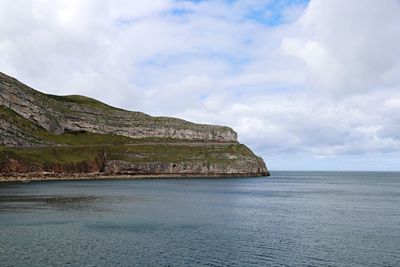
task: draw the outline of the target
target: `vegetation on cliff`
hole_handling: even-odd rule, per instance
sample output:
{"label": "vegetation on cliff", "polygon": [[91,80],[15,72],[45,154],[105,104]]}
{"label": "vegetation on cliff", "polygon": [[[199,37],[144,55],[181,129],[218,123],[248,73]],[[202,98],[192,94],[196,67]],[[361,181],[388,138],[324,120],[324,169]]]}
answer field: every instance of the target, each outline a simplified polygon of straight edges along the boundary
{"label": "vegetation on cliff", "polygon": [[65,174],[78,173],[96,173],[106,175],[130,175],[141,174],[146,175],[169,174],[173,175],[186,174],[210,176],[221,175],[269,175],[264,162],[245,146],[237,142],[237,135],[230,127],[197,124],[174,118],[160,117],[153,117],[140,112],[132,112],[112,107],[99,101],[82,96],[63,96],[47,95],[33,89],[6,75],[0,73],[0,171],[3,177],[30,173],[34,175],[41,173]]}

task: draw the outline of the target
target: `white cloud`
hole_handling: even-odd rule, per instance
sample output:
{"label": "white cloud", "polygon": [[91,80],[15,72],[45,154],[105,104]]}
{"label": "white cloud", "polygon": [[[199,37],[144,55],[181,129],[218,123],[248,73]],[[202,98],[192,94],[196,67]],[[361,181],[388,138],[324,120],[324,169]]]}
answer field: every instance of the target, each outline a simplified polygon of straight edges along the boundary
{"label": "white cloud", "polygon": [[[369,167],[373,158],[394,163],[390,158],[397,158],[400,145],[400,97],[399,93],[400,71],[400,54],[396,53],[400,44],[400,3],[395,0],[312,0],[307,7],[302,4],[271,8],[272,1],[184,1],[161,0],[151,1],[44,1],[17,1],[0,1],[0,70],[14,76],[40,90],[58,94],[83,94],[98,98],[113,105],[158,115],[177,116],[203,123],[215,123],[229,125],[237,130],[241,141],[249,145],[273,164],[271,168],[295,168],[308,160],[310,166],[317,162],[324,168],[340,168],[340,163],[352,157],[356,167],[362,168],[362,159],[368,158]],[[293,159],[293,163],[285,163],[284,158]],[[280,19],[275,19],[276,12],[280,12]],[[325,159],[333,160],[331,166]],[[376,163],[382,169],[383,163]]]}
{"label": "white cloud", "polygon": [[332,94],[343,95],[358,93],[364,93],[368,90],[378,90],[396,85],[400,82],[400,60],[397,51],[400,44],[400,19],[398,15],[400,11],[400,2],[396,0],[385,0],[381,1],[369,0],[356,0],[352,1],[338,0],[313,0],[309,5],[296,25],[297,31],[294,35],[283,39],[281,48],[283,52],[295,57],[304,62],[308,71],[309,82],[314,88],[327,91]]}

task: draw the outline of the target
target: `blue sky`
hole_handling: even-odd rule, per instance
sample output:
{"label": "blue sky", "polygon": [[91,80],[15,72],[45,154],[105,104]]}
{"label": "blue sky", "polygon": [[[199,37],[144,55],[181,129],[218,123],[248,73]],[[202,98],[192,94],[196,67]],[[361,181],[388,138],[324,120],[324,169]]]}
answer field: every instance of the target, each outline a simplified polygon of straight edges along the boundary
{"label": "blue sky", "polygon": [[162,116],[174,116],[201,123],[229,125],[239,133],[239,139],[264,158],[270,169],[306,170],[400,170],[400,54],[397,49],[400,45],[400,3],[396,0],[321,0],[301,1],[245,0],[231,1],[117,0],[23,1],[0,1],[0,71],[7,73],[40,90],[55,94],[81,94],[97,98],[112,105]]}

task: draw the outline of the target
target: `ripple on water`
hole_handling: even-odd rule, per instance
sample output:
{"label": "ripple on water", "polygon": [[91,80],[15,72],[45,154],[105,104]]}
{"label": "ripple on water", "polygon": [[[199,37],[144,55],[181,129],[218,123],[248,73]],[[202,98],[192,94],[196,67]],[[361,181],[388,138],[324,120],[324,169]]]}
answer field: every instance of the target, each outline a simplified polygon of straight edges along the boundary
{"label": "ripple on water", "polygon": [[0,185],[0,253],[3,266],[188,266],[351,266],[399,266],[400,228],[400,175],[395,173],[379,173],[273,172],[270,178],[240,179],[125,180],[50,182]]}

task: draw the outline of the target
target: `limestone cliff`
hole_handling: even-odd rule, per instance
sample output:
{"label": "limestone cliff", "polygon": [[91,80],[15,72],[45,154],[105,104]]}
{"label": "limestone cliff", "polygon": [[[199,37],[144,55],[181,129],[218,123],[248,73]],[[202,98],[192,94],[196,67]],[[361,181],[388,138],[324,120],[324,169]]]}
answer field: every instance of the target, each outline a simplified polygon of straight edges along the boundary
{"label": "limestone cliff", "polygon": [[104,134],[111,134],[120,135],[132,138],[155,137],[164,138],[185,139],[207,141],[236,141],[238,135],[232,129],[228,127],[205,125],[197,124],[174,118],[160,117],[152,117],[143,113],[127,111],[111,107],[96,100],[81,96],[61,96],[47,95],[28,87],[15,79],[0,73],[0,105],[7,107],[27,119],[42,127],[51,133],[60,134],[66,132],[72,132],[81,131]]}
{"label": "limestone cliff", "polygon": [[43,94],[0,72],[0,171],[3,177],[32,174],[37,175],[49,173],[60,177],[78,173],[84,174],[93,173],[105,175],[156,175],[160,174],[177,175],[202,175],[206,176],[227,175],[254,176],[269,175],[262,159],[256,156],[245,146],[237,142],[237,134],[230,127],[197,124],[175,118],[161,117],[153,117],[143,113],[127,111],[109,106],[96,100],[81,96],[59,96]]}

